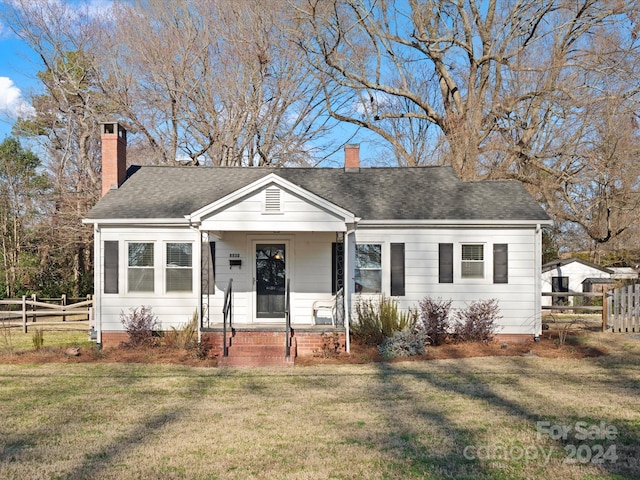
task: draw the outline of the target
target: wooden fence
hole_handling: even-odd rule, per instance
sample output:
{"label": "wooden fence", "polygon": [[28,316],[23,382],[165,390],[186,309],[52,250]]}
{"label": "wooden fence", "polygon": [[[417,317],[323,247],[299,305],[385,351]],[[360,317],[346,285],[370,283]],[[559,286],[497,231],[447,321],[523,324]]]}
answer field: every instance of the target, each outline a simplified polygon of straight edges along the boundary
{"label": "wooden fence", "polygon": [[[557,298],[567,299],[572,296],[574,299],[571,305],[558,305],[542,306],[543,311],[556,311],[563,312],[570,311],[574,313],[600,313],[602,320],[602,331],[605,331],[608,321],[609,303],[607,302],[608,294],[606,288],[601,292],[542,292],[542,296],[547,296]],[[599,305],[594,305],[594,303],[599,303]],[[600,301],[595,302],[596,298]]]}
{"label": "wooden fence", "polygon": [[640,285],[627,285],[613,289],[608,297],[609,308],[610,314],[608,320],[608,324],[613,332],[640,332]]}
{"label": "wooden fence", "polygon": [[[22,299],[0,299],[0,321],[7,326],[15,326],[18,320],[23,328],[24,333],[28,333],[29,326],[43,326],[60,325],[60,320],[66,323],[67,317],[74,316],[74,323],[79,321],[93,323],[93,300],[90,295],[85,298],[71,298],[64,295],[58,298],[38,298],[34,295],[30,297],[23,296]],[[49,319],[43,323],[42,319]]]}

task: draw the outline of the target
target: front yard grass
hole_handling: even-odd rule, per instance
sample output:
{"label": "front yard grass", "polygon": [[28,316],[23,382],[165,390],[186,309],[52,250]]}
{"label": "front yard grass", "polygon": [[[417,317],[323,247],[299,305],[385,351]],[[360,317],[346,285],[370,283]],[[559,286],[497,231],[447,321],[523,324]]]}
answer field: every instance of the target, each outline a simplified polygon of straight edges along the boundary
{"label": "front yard grass", "polygon": [[286,479],[529,478],[640,478],[640,338],[636,335],[590,333],[586,340],[609,354],[590,358],[491,357],[357,365],[319,365],[306,367],[255,369],[200,368],[177,365],[110,363],[54,363],[0,366],[0,478],[103,479],[247,479]]}

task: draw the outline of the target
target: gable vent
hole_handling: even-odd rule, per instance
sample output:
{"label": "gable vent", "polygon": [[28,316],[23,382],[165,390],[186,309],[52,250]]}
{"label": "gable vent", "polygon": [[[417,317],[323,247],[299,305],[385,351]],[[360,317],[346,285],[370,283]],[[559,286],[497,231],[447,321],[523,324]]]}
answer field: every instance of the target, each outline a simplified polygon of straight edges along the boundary
{"label": "gable vent", "polygon": [[278,188],[267,188],[265,191],[265,213],[281,213],[282,209],[281,200],[281,190]]}

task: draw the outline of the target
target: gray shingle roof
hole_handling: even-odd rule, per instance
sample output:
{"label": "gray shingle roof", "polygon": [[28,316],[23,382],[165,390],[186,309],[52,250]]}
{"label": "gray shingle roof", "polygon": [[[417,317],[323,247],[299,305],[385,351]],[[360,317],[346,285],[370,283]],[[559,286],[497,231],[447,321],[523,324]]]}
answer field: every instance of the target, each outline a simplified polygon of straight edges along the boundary
{"label": "gray shingle roof", "polygon": [[287,168],[189,167],[146,166],[130,168],[129,177],[120,188],[109,191],[86,216],[89,220],[112,219],[181,218],[269,174],[273,173],[353,213],[364,220],[505,220],[546,221],[549,217],[519,182],[504,181],[461,182],[450,167],[364,168],[356,172],[346,172],[342,169],[326,168]]}

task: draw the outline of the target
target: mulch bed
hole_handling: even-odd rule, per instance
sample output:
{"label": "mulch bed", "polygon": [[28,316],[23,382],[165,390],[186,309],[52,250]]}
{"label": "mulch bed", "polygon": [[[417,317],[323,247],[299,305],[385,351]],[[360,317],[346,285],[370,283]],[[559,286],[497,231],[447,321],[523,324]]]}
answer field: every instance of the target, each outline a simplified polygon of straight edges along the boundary
{"label": "mulch bed", "polygon": [[[45,347],[38,351],[32,350],[1,354],[0,363],[7,364],[81,363],[126,363],[173,364],[208,367],[217,366],[217,358],[198,359],[189,351],[159,347],[139,348],[126,348],[122,347],[99,350],[88,347],[80,349],[79,355],[70,355],[68,349],[52,347]],[[559,347],[558,334],[546,331],[539,342],[528,341],[524,343],[508,342],[449,344],[428,347],[425,355],[391,360],[391,362],[502,356],[535,356],[549,358],[582,358],[606,355],[606,350],[591,347],[575,340],[585,333],[580,331],[572,332],[567,338],[568,342]],[[387,361],[379,353],[376,347],[367,347],[352,342],[351,353],[328,358],[321,355],[316,356],[300,357],[296,358],[296,366],[305,366],[321,364],[362,364]]]}

